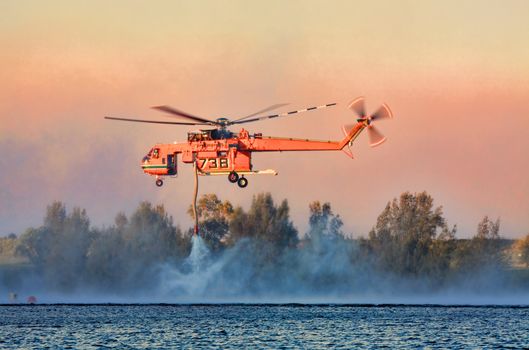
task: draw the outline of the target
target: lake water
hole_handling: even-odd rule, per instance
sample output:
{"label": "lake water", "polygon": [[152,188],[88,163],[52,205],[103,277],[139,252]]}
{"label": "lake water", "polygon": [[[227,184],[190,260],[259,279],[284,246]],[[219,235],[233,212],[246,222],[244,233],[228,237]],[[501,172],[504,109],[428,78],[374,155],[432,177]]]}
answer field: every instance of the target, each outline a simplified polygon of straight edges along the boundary
{"label": "lake water", "polygon": [[91,349],[108,348],[129,349],[174,348],[285,348],[421,348],[529,348],[529,307],[480,307],[368,305],[187,305],[6,305],[0,306],[0,349],[76,348]]}

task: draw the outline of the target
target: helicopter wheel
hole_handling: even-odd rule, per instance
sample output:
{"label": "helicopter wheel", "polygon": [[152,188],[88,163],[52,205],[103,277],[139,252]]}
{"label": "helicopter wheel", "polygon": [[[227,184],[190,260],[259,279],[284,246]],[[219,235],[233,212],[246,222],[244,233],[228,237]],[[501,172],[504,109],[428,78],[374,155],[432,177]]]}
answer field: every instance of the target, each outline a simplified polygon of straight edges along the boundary
{"label": "helicopter wheel", "polygon": [[159,187],[163,186],[163,180],[159,179],[157,179],[155,183],[157,184],[155,185]]}
{"label": "helicopter wheel", "polygon": [[231,171],[233,172],[230,172],[228,176],[228,180],[232,183],[236,183],[239,179],[239,175],[234,171]]}
{"label": "helicopter wheel", "polygon": [[248,180],[244,177],[242,177],[238,179],[237,183],[240,188],[245,188],[248,184]]}

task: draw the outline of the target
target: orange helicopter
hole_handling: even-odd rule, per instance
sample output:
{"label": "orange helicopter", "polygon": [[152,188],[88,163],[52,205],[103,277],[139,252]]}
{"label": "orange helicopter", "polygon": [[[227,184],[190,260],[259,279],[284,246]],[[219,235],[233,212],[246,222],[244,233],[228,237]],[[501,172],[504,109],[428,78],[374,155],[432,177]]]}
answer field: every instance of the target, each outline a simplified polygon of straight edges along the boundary
{"label": "orange helicopter", "polygon": [[243,128],[237,134],[228,130],[229,126],[289,116],[304,112],[335,106],[334,103],[277,114],[262,116],[258,115],[286,105],[287,104],[276,104],[252,114],[233,120],[222,118],[212,120],[192,115],[168,106],[156,106],[151,108],[167,113],[173,117],[186,118],[189,122],[159,121],[109,117],[104,119],[134,122],[176,125],[202,125],[216,127],[187,133],[187,142],[155,144],[141,162],[141,167],[145,173],[156,177],[156,185],[161,188],[164,176],[176,176],[178,172],[177,160],[180,155],[182,163],[195,163],[197,175],[226,175],[230,183],[237,183],[242,189],[248,185],[247,175],[277,175],[276,171],[271,169],[263,170],[254,170],[251,160],[252,152],[313,151],[343,151],[352,158],[350,148],[353,142],[363,130],[367,128],[371,147],[378,146],[387,139],[372,125],[374,121],[392,118],[393,114],[387,105],[383,104],[378,110],[369,116],[365,114],[364,98],[360,97],[349,103],[348,108],[355,112],[357,117],[356,124],[342,127],[344,138],[340,141],[326,141],[264,136],[260,133],[251,134]]}

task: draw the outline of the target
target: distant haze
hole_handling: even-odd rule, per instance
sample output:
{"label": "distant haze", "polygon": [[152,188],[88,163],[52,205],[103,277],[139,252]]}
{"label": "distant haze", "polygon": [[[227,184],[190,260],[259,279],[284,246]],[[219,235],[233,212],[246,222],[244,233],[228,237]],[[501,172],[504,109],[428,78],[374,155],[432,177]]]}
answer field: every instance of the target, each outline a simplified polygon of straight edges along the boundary
{"label": "distant haze", "polygon": [[396,118],[378,125],[389,141],[374,150],[367,147],[367,136],[362,134],[353,147],[354,161],[340,152],[257,154],[252,161],[256,169],[274,168],[280,176],[251,177],[244,191],[232,185],[223,177],[201,179],[201,193],[214,193],[236,204],[249,205],[253,194],[264,191],[288,199],[295,224],[304,232],[308,215],[308,203],[313,200],[328,201],[344,219],[345,231],[365,236],[388,201],[405,191],[428,191],[443,208],[449,224],[458,224],[458,237],[472,237],[482,216],[501,217],[501,234],[517,238],[529,232],[529,50],[529,1],[390,1],[360,2],[344,1],[190,2],[68,1],[36,2],[7,0],[0,3],[0,236],[40,224],[45,206],[55,199],[86,208],[95,224],[110,224],[118,210],[132,211],[142,199],[164,204],[177,223],[190,224],[186,211],[192,199],[192,167],[180,165],[178,179],[169,179],[161,189],[139,169],[139,161],[154,143],[184,140],[189,128],[104,121],[104,115],[167,120],[149,106],[167,104],[207,118],[244,116],[274,103],[291,103],[287,110],[334,102],[339,106],[279,120],[248,124],[248,130],[268,135],[333,139],[341,138],[341,125],[355,121],[346,107],[349,100],[364,94],[370,111],[387,101]]}

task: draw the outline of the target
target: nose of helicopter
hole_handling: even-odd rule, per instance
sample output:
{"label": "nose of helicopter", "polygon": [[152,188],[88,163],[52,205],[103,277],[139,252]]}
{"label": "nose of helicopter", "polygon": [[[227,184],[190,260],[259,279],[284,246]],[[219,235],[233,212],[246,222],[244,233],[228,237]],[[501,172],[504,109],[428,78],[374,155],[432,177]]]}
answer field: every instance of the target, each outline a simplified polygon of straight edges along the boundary
{"label": "nose of helicopter", "polygon": [[147,157],[144,157],[141,162],[141,165],[140,165],[142,169],[145,174],[158,176],[169,175],[167,165],[162,163],[162,162],[159,163]]}
{"label": "nose of helicopter", "polygon": [[143,172],[147,174],[149,174],[148,157],[143,157],[140,164],[141,167]]}
{"label": "nose of helicopter", "polygon": [[143,172],[147,174],[153,175],[154,174],[152,165],[150,164],[150,160],[149,156],[146,156],[142,158],[140,166],[141,166]]}

